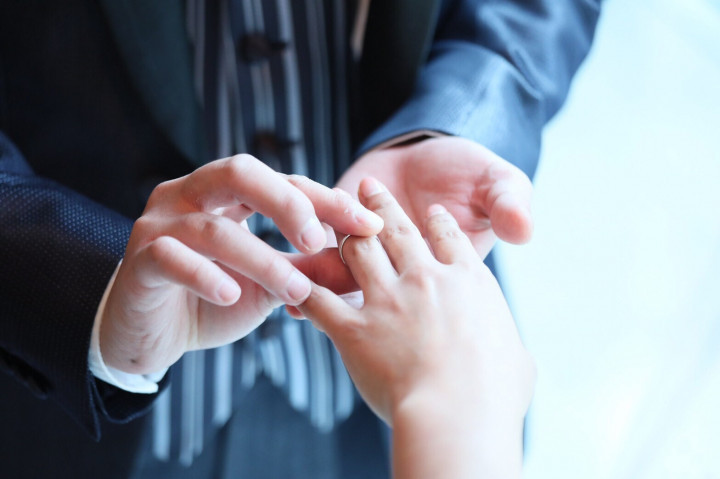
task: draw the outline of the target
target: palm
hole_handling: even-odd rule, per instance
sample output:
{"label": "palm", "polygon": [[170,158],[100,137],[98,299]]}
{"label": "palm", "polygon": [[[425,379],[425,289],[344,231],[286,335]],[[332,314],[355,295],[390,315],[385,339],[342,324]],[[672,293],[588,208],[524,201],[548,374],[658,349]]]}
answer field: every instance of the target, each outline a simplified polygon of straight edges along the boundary
{"label": "palm", "polygon": [[[142,288],[128,288],[123,285],[138,284],[127,280],[127,276],[133,274],[133,268],[123,263],[106,307],[106,314],[113,314],[127,331],[135,330],[141,325],[153,325],[148,329],[143,329],[140,348],[150,348],[154,354],[149,356],[151,362],[134,364],[143,371],[157,371],[174,363],[187,350],[211,348],[227,344],[245,336],[263,322],[270,313],[283,302],[251,279],[229,269],[224,268],[238,283],[242,291],[239,300],[230,306],[221,306],[206,300],[181,285],[168,284],[152,289],[151,296]],[[297,268],[315,282],[340,294],[358,289],[350,273],[341,262],[336,252],[329,249],[314,255],[284,254]],[[133,304],[129,309],[126,304]]]}
{"label": "palm", "polygon": [[[124,271],[121,267],[116,285],[108,300],[106,314],[112,314],[126,330],[133,331],[144,325],[152,325],[144,330],[140,346],[142,351],[149,347],[153,352],[147,362],[136,364],[144,371],[157,371],[174,363],[186,350],[203,349],[228,343],[245,335],[258,325],[270,312],[276,300],[262,288],[247,278],[235,274],[242,290],[241,298],[231,306],[219,306],[203,299],[185,287],[175,284],[168,284],[153,289],[152,296],[145,295],[145,291],[122,287],[130,282],[121,278],[126,275],[132,275],[131,267]],[[134,304],[131,309],[124,304]]]}
{"label": "palm", "polygon": [[527,177],[515,167],[483,147],[470,141],[454,137],[446,137],[424,141],[406,146],[371,152],[360,158],[341,179],[337,186],[354,193],[361,179],[367,176],[374,176],[386,185],[415,224],[421,227],[428,206],[438,203],[446,207],[457,220],[463,231],[467,233],[479,253],[483,256],[488,254],[496,239],[496,234],[505,240],[515,243],[523,243],[530,239],[532,224],[529,213],[531,186]]}

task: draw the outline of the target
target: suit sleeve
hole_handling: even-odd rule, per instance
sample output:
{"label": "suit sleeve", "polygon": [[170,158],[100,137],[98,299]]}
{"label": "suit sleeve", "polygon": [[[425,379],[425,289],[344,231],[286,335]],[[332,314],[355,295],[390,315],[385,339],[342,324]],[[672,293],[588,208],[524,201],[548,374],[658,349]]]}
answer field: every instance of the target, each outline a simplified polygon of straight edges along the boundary
{"label": "suit sleeve", "polygon": [[572,77],[589,50],[600,10],[600,0],[454,0],[443,2],[428,59],[418,76],[414,90],[408,100],[360,146],[361,153],[389,139],[416,130],[433,130],[447,134],[465,137],[481,143],[519,167],[531,177],[534,173],[539,155],[542,128],[558,110],[566,97]]}
{"label": "suit sleeve", "polygon": [[103,414],[113,421],[125,422],[140,414],[149,406],[155,395],[132,395],[96,380],[88,370],[87,359],[94,316],[107,283],[123,253],[132,225],[131,221],[51,181],[36,176],[10,140],[0,131],[0,367],[24,384],[37,396],[56,401],[96,439],[100,438],[99,415]]}

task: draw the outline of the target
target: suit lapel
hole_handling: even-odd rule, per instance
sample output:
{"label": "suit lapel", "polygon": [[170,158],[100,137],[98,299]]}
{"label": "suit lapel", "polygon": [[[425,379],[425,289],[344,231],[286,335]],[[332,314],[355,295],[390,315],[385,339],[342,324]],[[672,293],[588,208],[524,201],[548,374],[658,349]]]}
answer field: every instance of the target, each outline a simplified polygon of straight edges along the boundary
{"label": "suit lapel", "polygon": [[366,105],[372,111],[366,111],[371,129],[384,119],[402,103],[411,92],[419,70],[426,60],[439,14],[440,0],[372,0],[369,11],[362,57],[359,65],[362,96]]}
{"label": "suit lapel", "polygon": [[199,107],[194,95],[190,50],[185,29],[183,2],[177,1],[165,2],[141,0],[100,0],[119,49],[133,80],[150,112],[172,141],[185,156],[196,164],[203,163],[202,134]]}

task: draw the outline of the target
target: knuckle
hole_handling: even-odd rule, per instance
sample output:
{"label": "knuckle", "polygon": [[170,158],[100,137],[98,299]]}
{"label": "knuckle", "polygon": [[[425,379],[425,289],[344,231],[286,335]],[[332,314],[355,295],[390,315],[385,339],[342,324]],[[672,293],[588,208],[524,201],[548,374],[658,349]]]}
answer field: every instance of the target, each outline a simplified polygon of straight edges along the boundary
{"label": "knuckle", "polygon": [[192,265],[188,273],[188,277],[187,279],[190,284],[200,285],[205,283],[212,278],[212,274],[210,270],[206,267],[205,262],[199,261]]}
{"label": "knuckle", "polygon": [[309,199],[299,192],[294,190],[291,190],[281,193],[278,199],[278,205],[282,214],[289,218],[302,218],[310,213],[313,209]]}
{"label": "knuckle", "polygon": [[425,286],[431,283],[431,271],[426,267],[418,265],[413,266],[409,267],[403,272],[403,279],[407,282],[412,284],[417,285]]}
{"label": "knuckle", "polygon": [[347,194],[337,192],[332,190],[332,195],[330,198],[330,205],[334,211],[352,212],[356,210],[357,206],[355,200]]}
{"label": "knuckle", "polygon": [[370,209],[374,211],[379,210],[385,210],[392,207],[395,203],[394,199],[389,192],[383,191],[372,196],[366,200],[367,205]]}
{"label": "knuckle", "polygon": [[455,242],[463,238],[464,234],[460,230],[456,228],[449,228],[437,230],[432,233],[432,237],[434,242],[438,243],[451,242]]}
{"label": "knuckle", "polygon": [[266,283],[277,289],[282,288],[287,282],[287,280],[291,272],[288,263],[282,257],[277,254],[272,254],[262,267],[260,272]]}
{"label": "knuckle", "polygon": [[220,244],[228,242],[230,240],[230,236],[227,230],[225,222],[223,218],[218,216],[213,216],[209,217],[201,217],[197,219],[198,233],[202,239],[213,244]]}
{"label": "knuckle", "polygon": [[312,181],[306,176],[298,174],[291,174],[287,176],[287,181],[297,188],[301,189],[305,186],[309,185]]}
{"label": "knuckle", "polygon": [[455,223],[454,218],[448,213],[444,213],[440,214],[436,214],[429,217],[427,221],[429,226],[434,227],[445,227],[448,225],[454,225]]}
{"label": "knuckle", "polygon": [[442,214],[437,214],[429,217],[426,221],[426,228],[431,235],[436,232],[445,229],[449,229],[453,224],[453,220],[448,214],[444,213]]}
{"label": "knuckle", "polygon": [[403,281],[425,297],[431,298],[437,296],[437,283],[436,278],[437,274],[425,266],[418,266],[409,268],[401,274]]}
{"label": "knuckle", "polygon": [[188,214],[182,216],[178,219],[176,228],[183,231],[192,232],[200,230],[202,227],[202,216],[197,214]]}
{"label": "knuckle", "polygon": [[377,241],[372,237],[350,237],[346,242],[344,246],[343,251],[346,256],[348,252],[352,256],[362,256],[373,250],[376,246]]}
{"label": "knuckle", "polygon": [[401,240],[413,234],[417,231],[415,227],[411,225],[407,224],[395,224],[393,225],[386,225],[381,234],[382,234],[385,240],[390,241],[397,240]]}
{"label": "knuckle", "polygon": [[175,245],[174,241],[170,237],[162,236],[148,244],[147,251],[148,258],[151,263],[158,265],[163,265],[171,262],[174,255]]}
{"label": "knuckle", "polygon": [[133,235],[141,238],[146,239],[151,236],[156,224],[154,220],[153,220],[147,216],[143,215],[134,222],[133,229]]}
{"label": "knuckle", "polygon": [[220,168],[220,173],[227,176],[227,177],[235,179],[248,177],[258,160],[249,154],[239,154],[228,158],[221,163]]}
{"label": "knuckle", "polygon": [[147,202],[147,209],[156,208],[158,205],[163,203],[173,196],[173,191],[175,188],[178,180],[169,180],[160,183],[153,188]]}

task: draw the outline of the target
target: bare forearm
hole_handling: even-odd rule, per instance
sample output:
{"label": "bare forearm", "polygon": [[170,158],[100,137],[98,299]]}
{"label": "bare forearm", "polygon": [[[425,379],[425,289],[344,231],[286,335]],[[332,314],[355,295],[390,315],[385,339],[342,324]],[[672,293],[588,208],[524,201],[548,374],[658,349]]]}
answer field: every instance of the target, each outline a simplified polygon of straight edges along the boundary
{"label": "bare forearm", "polygon": [[491,414],[482,404],[466,402],[438,394],[433,397],[410,397],[400,406],[393,417],[394,430],[393,445],[393,478],[398,479],[415,479],[445,477],[452,478],[520,478],[522,474],[522,420],[507,417],[504,413]]}

